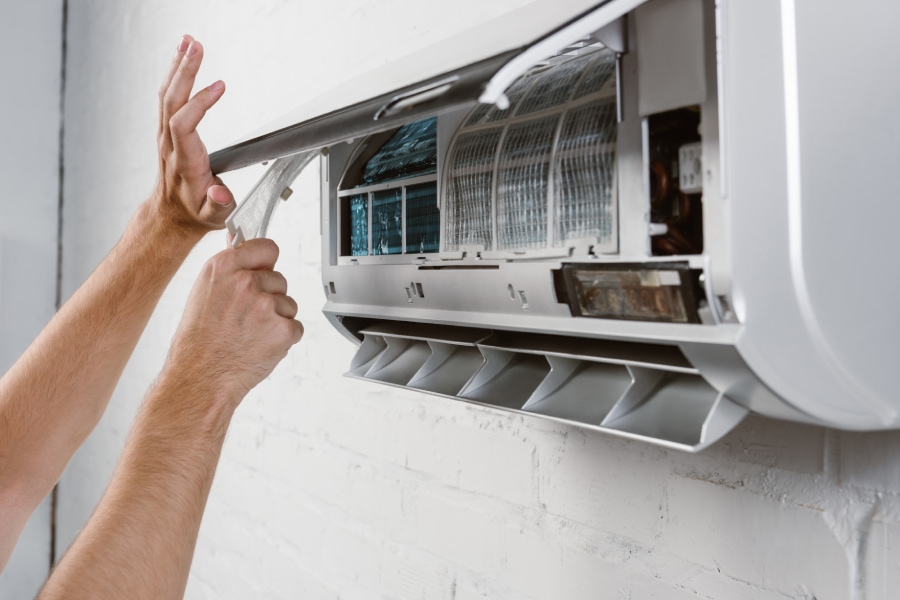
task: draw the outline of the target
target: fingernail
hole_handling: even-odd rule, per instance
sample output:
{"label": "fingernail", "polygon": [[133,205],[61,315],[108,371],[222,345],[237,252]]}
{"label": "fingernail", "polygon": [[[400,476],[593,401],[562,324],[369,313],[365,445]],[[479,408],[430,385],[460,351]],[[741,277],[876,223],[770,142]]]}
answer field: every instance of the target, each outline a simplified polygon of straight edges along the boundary
{"label": "fingernail", "polygon": [[191,42],[189,46],[187,48],[187,56],[191,56],[195,55],[198,51],[198,47],[196,43],[192,42]]}
{"label": "fingernail", "polygon": [[189,44],[187,40],[187,36],[183,36],[179,43],[177,47],[177,50],[179,53],[184,52],[187,48]]}
{"label": "fingernail", "polygon": [[218,92],[224,89],[225,85],[223,81],[222,80],[218,80],[209,86],[210,91]]}

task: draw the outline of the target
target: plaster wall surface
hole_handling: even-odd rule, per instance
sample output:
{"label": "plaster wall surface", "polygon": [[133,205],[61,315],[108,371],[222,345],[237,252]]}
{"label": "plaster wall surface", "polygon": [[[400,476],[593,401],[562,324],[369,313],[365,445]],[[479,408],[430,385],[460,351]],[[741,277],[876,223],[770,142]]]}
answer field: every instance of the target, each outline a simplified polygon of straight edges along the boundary
{"label": "plaster wall surface", "polygon": [[[0,2],[0,180],[3,186],[0,195],[0,373],[6,372],[54,313],[57,281],[57,240],[61,41],[62,3],[58,1],[41,2]],[[35,512],[23,532],[16,549],[0,579],[0,598],[24,598],[33,596],[47,575],[50,563],[50,502],[48,498]]]}
{"label": "plaster wall surface", "polygon": [[[688,455],[433,397],[342,378],[355,349],[322,318],[317,172],[312,167],[296,182],[294,195],[277,212],[269,233],[282,248],[279,264],[300,307],[307,334],[274,373],[248,396],[234,418],[201,530],[187,593],[188,598],[430,599],[465,600],[484,598],[513,600],[686,598],[886,600],[895,596],[900,574],[900,433],[852,434],[751,417],[715,447],[699,455]],[[69,6],[63,290],[70,294],[114,243],[135,207],[151,188],[155,174],[156,90],[181,34],[189,32],[205,43],[206,59],[198,84],[224,79],[229,90],[200,127],[209,149],[217,149],[329,88],[480,21],[522,5],[523,1],[428,3],[412,1],[287,2],[86,0]],[[163,298],[96,431],[74,458],[60,484],[59,551],[67,548],[101,495],[143,394],[160,367],[193,280],[204,260],[224,246],[224,235],[210,235],[191,255]],[[248,191],[262,170],[254,168],[225,177],[239,198]]]}

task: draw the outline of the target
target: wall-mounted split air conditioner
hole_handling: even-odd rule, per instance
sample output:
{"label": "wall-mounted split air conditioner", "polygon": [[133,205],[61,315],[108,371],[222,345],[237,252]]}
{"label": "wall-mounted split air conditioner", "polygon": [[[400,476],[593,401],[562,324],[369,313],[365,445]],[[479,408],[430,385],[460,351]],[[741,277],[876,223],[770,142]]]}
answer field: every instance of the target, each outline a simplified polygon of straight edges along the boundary
{"label": "wall-mounted split air conditioner", "polygon": [[[615,0],[599,3],[540,1],[345,86],[211,158],[217,172],[285,156],[321,152],[324,311],[335,327],[360,347],[347,373],[354,377],[552,419],[685,450],[703,449],[735,426],[748,412],[853,430],[900,428],[900,399],[893,380],[900,327],[894,239],[900,203],[892,174],[900,163],[900,51],[881,22],[900,22],[900,5],[886,0],[823,5],[812,0]],[[266,186],[276,196],[288,181],[276,172]]]}

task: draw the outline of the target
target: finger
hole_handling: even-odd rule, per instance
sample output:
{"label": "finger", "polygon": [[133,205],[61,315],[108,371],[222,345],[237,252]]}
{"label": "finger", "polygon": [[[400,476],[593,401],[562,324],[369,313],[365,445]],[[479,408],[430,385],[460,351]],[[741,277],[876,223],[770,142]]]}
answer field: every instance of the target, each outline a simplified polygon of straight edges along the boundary
{"label": "finger", "polygon": [[232,193],[219,176],[213,176],[214,184],[209,188],[208,193],[212,200],[218,202],[219,204],[226,205],[234,202],[234,197]]}
{"label": "finger", "polygon": [[208,155],[199,136],[196,132],[196,128],[206,113],[221,97],[225,90],[225,85],[223,81],[218,81],[199,92],[186,104],[179,109],[169,120],[169,126],[175,152],[181,157],[181,167],[190,170],[197,168],[208,170]]}
{"label": "finger", "polygon": [[276,271],[262,270],[256,272],[256,276],[258,284],[260,290],[267,293],[285,295],[288,287],[286,279],[282,274]]}
{"label": "finger", "polygon": [[188,102],[184,103],[171,115],[170,120],[173,136],[179,135],[184,136],[194,132],[197,126],[210,108],[220,99],[226,89],[223,81],[219,80],[196,93]]}
{"label": "finger", "polygon": [[289,296],[282,294],[274,294],[275,302],[275,312],[280,316],[285,318],[292,319],[297,315],[298,309],[297,303]]}
{"label": "finger", "polygon": [[295,319],[291,319],[292,329],[292,336],[291,341],[292,345],[298,343],[301,339],[304,333],[304,328],[301,322]]}
{"label": "finger", "polygon": [[164,120],[168,119],[187,103],[202,61],[203,53],[202,45],[197,40],[192,40],[185,51],[184,55],[175,72],[164,96],[163,107]]}
{"label": "finger", "polygon": [[198,215],[200,220],[206,223],[217,225],[223,228],[226,218],[236,209],[236,204],[232,193],[224,184],[217,184],[212,186],[207,190],[206,199],[201,207]]}
{"label": "finger", "polygon": [[184,56],[184,54],[193,39],[190,35],[184,35],[177,45],[175,54],[172,60],[168,70],[159,89],[159,114],[160,130],[162,130],[165,122],[163,108],[164,99],[173,78]]}
{"label": "finger", "polygon": [[256,238],[242,243],[239,247],[234,250],[237,264],[239,268],[251,270],[272,270],[278,257],[279,252],[278,247],[273,241],[265,238]]}

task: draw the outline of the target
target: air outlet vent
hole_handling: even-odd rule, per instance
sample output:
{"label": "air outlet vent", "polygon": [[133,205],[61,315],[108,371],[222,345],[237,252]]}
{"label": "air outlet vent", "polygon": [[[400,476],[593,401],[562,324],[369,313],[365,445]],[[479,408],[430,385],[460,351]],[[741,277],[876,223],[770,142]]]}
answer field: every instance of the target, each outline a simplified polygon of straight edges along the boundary
{"label": "air outlet vent", "polygon": [[539,335],[512,334],[505,332],[425,324],[388,321],[365,325],[358,333],[364,340],[351,366],[348,376],[414,389],[499,409],[519,411],[617,435],[647,441],[682,450],[697,451],[711,444],[739,422],[747,411],[709,385],[690,364],[677,347]]}

